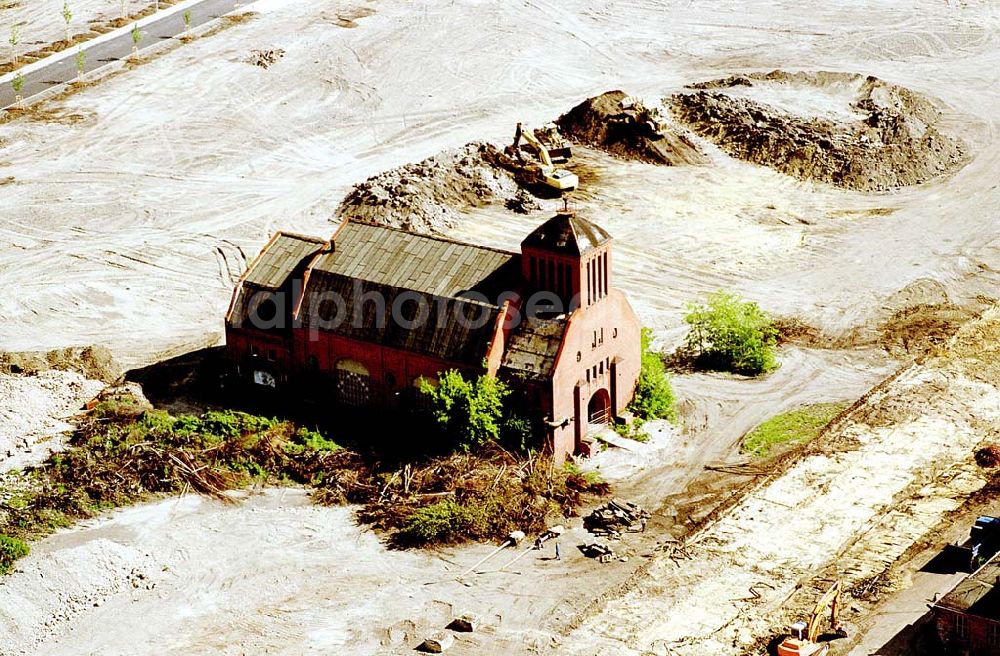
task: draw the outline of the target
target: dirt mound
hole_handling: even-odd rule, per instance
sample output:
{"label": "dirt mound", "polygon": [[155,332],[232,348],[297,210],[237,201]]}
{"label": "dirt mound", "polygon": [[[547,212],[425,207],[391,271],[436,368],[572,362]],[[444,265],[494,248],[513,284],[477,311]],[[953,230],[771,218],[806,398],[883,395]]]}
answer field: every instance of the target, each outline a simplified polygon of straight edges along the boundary
{"label": "dirt mound", "polygon": [[685,134],[683,128],[669,125],[656,109],[647,108],[621,90],[615,90],[587,99],[559,118],[556,122],[561,132],[572,140],[603,150],[617,157],[666,165],[699,165],[708,163],[708,159],[695,143]]}
{"label": "dirt mound", "polygon": [[0,374],[0,470],[8,465],[7,459],[32,449],[37,443],[72,427],[65,420],[68,416],[79,412],[84,404],[101,391],[103,384],[97,381],[87,379],[78,373],[52,370],[33,375],[11,376]]}
{"label": "dirt mound", "polygon": [[978,449],[975,453],[975,459],[978,465],[984,468],[994,468],[1000,465],[1000,446],[994,444],[990,444]]}
{"label": "dirt mound", "polygon": [[917,355],[925,353],[942,346],[967,322],[976,317],[977,313],[971,309],[960,307],[950,303],[923,304],[905,308],[896,312],[880,327],[881,331],[879,345],[893,355]]}
{"label": "dirt mound", "polygon": [[355,186],[338,207],[337,216],[341,218],[359,218],[385,225],[426,233],[439,232],[455,224],[464,210],[493,203],[503,203],[514,208],[525,204],[519,186],[512,172],[516,167],[503,152],[490,143],[474,142],[460,148],[446,151],[417,163],[409,164],[378,174]]}
{"label": "dirt mound", "polygon": [[842,73],[790,73],[776,71],[766,74],[748,74],[691,85],[695,91],[674,95],[668,102],[673,114],[698,134],[713,141],[732,156],[772,168],[799,179],[820,181],[855,190],[876,191],[918,184],[959,168],[967,159],[966,147],[960,140],[936,129],[942,112],[937,102],[909,89],[870,76]]}
{"label": "dirt mound", "polygon": [[35,374],[50,370],[59,370],[75,372],[88,379],[102,381],[108,383],[115,381],[121,374],[121,370],[115,362],[110,351],[106,348],[99,346],[88,346],[59,349],[46,352],[0,352],[0,374]]}
{"label": "dirt mound", "polygon": [[135,549],[107,539],[98,539],[92,542],[66,549],[51,557],[29,557],[4,583],[4,596],[13,601],[0,607],[0,632],[6,637],[0,650],[1,654],[32,653],[34,647],[57,632],[60,626],[68,623],[77,616],[118,598],[130,596],[140,589],[151,590],[166,577],[166,569],[152,557]]}

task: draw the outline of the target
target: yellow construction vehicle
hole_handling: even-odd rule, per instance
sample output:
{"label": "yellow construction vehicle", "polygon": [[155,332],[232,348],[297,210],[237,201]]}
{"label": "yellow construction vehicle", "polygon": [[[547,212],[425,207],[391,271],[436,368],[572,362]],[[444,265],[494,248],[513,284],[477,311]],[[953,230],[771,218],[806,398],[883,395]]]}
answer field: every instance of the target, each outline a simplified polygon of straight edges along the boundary
{"label": "yellow construction vehicle", "polygon": [[838,615],[842,586],[842,582],[837,580],[828,591],[821,596],[814,608],[808,622],[802,621],[797,622],[790,627],[790,633],[777,648],[777,656],[825,656],[830,651],[829,643],[819,643],[820,621],[829,606],[831,627],[837,635],[845,637],[846,633],[838,619]]}
{"label": "yellow construction vehicle", "polygon": [[528,149],[536,155],[539,161],[537,165],[540,181],[552,188],[561,192],[575,190],[580,182],[578,176],[564,169],[556,168],[549,155],[549,149],[540,142],[531,130],[523,130],[521,123],[517,123],[514,141],[510,149],[512,155],[518,159],[522,158],[520,140],[524,140]]}

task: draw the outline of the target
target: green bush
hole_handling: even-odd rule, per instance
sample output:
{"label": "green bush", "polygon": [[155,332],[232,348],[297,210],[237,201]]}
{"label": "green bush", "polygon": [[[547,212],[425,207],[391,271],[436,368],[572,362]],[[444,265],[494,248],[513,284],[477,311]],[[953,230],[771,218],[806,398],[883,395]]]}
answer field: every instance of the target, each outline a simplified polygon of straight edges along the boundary
{"label": "green bush", "polygon": [[691,326],[686,341],[687,347],[696,353],[700,364],[709,368],[750,375],[756,375],[774,370],[777,365],[775,351],[777,332],[771,317],[754,302],[744,300],[738,295],[720,290],[710,295],[705,303],[691,303],[684,320]]}
{"label": "green bush", "polygon": [[429,409],[432,419],[457,448],[467,452],[488,442],[495,441],[499,437],[504,409],[504,399],[511,393],[507,385],[493,376],[483,375],[471,381],[467,380],[457,370],[449,370],[441,375],[436,389],[423,381],[421,389],[429,398]]}
{"label": "green bush", "polygon": [[300,454],[308,450],[325,453],[334,453],[343,449],[340,445],[316,431],[303,428],[299,428],[292,436],[285,446],[286,452],[293,454]]}
{"label": "green bush", "polygon": [[30,551],[28,545],[23,541],[19,539],[0,534],[0,575],[4,575],[10,572],[15,561],[27,555]]}
{"label": "green bush", "polygon": [[456,541],[472,532],[479,519],[475,510],[452,499],[447,499],[433,504],[415,509],[406,520],[397,539],[403,543],[417,545],[433,543],[448,543]]}
{"label": "green bush", "polygon": [[641,335],[641,368],[634,398],[630,406],[631,411],[641,420],[662,419],[676,420],[675,399],[668,373],[659,354],[651,350],[652,330],[643,327]]}

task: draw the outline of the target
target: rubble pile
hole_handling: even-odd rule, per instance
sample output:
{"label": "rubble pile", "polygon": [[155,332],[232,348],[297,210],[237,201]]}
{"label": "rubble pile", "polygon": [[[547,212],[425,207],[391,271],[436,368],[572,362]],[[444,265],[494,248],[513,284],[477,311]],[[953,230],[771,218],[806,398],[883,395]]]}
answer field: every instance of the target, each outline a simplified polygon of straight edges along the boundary
{"label": "rubble pile", "polygon": [[285,55],[285,51],[279,48],[277,49],[252,49],[246,59],[246,62],[266,69],[279,60]]}
{"label": "rubble pile", "polygon": [[587,557],[595,559],[602,563],[611,562],[616,556],[615,552],[608,546],[599,542],[593,542],[580,547],[581,552]]}
{"label": "rubble pile", "polygon": [[494,203],[502,203],[509,207],[524,207],[526,212],[530,210],[530,200],[525,198],[513,174],[516,165],[501,150],[489,143],[474,142],[457,149],[448,150],[417,163],[409,164],[378,174],[355,186],[337,208],[338,218],[356,218],[423,233],[437,233],[456,224],[464,210]]}
{"label": "rubble pile", "polygon": [[[909,89],[869,76],[827,72],[813,73],[776,71],[765,74],[749,74],[691,85],[692,91],[674,95],[668,102],[676,118],[735,157],[772,168],[799,179],[814,180],[856,190],[879,191],[917,184],[957,169],[968,160],[965,144],[960,139],[937,130],[942,112],[935,101]],[[774,99],[795,91],[811,98],[819,98],[815,107],[792,111],[779,107]]]}
{"label": "rubble pile", "polygon": [[617,537],[622,533],[628,531],[638,532],[643,530],[650,514],[638,505],[634,503],[617,499],[612,499],[607,503],[591,512],[584,520],[584,526],[590,532],[596,535],[602,534],[612,537]]}
{"label": "rubble pile", "polygon": [[672,124],[655,108],[650,108],[622,91],[615,90],[587,99],[556,120],[561,132],[574,141],[594,147],[618,157],[664,165],[699,165],[708,163],[708,159],[689,137],[685,129]]}

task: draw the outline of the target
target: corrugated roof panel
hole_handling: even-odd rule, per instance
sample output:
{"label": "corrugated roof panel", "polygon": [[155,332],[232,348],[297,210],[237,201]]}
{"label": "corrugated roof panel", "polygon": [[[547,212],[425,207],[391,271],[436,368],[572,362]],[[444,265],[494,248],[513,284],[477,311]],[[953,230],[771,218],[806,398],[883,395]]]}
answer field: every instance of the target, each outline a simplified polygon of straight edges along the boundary
{"label": "corrugated roof panel", "polygon": [[[496,307],[470,301],[422,293],[422,297],[429,310],[427,320],[412,327],[401,325],[393,319],[391,309],[399,294],[416,291],[365,281],[358,283],[350,277],[314,270],[304,299],[300,317],[306,327],[314,327],[354,339],[385,345],[445,360],[480,366],[489,346],[500,310]],[[342,321],[332,322],[321,314],[321,309],[315,305],[326,291],[338,294],[344,301],[347,312]],[[361,293],[376,292],[385,299],[386,312],[381,323],[373,303],[365,303],[360,321],[354,321],[356,290]],[[464,309],[474,309],[477,313],[486,311],[486,319],[470,329],[455,313]],[[443,312],[437,311],[443,305]]]}
{"label": "corrugated roof panel", "polygon": [[[443,296],[453,296],[459,292],[475,288],[502,268],[511,274],[518,272],[518,268],[509,265],[519,258],[519,254],[449,240],[356,221],[348,221],[337,234],[333,254],[318,261],[316,268],[334,274],[358,278],[375,283]],[[512,274],[509,286],[516,286],[518,279]]]}
{"label": "corrugated roof panel", "polygon": [[264,288],[275,289],[281,286],[300,264],[323,248],[326,242],[322,239],[286,233],[277,233],[246,272],[245,281]]}

